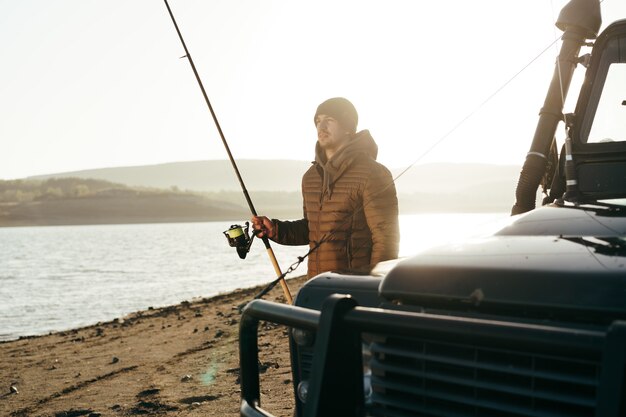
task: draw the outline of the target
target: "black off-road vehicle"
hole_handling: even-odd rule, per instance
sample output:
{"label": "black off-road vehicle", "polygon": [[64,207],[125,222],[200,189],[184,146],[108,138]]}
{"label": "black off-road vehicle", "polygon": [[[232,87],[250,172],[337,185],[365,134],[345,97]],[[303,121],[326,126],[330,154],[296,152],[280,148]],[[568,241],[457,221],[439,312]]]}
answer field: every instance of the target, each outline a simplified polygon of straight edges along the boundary
{"label": "black off-road vehicle", "polygon": [[[600,34],[600,6],[597,0],[573,0],[562,10],[557,25],[565,33],[555,72],[540,116],[535,136],[520,177],[511,223],[492,236],[426,250],[415,257],[377,267],[384,272],[367,276],[327,273],[310,280],[298,294],[293,306],[257,300],[250,303],[243,312],[240,335],[243,416],[267,416],[259,403],[257,328],[259,319],[284,324],[291,328],[291,352],[297,416],[499,416],[532,417],[581,416],[626,417],[626,20],[614,22]],[[587,67],[574,114],[563,115],[563,104],[575,67]],[[559,162],[550,159],[556,128],[563,121],[568,133]],[[547,179],[551,197],[540,208],[534,209],[537,187]],[[583,47],[590,52],[580,56]]]}

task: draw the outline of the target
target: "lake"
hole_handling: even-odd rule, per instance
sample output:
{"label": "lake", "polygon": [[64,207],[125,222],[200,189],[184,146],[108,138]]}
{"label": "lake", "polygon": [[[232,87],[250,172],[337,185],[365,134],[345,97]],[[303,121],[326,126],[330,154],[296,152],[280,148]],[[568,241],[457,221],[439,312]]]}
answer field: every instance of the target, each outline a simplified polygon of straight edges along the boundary
{"label": "lake", "polygon": [[[11,340],[22,336],[43,334],[107,321],[150,307],[161,307],[200,297],[208,297],[233,290],[270,282],[277,278],[261,240],[255,239],[246,260],[241,260],[222,234],[233,222],[66,226],[0,228],[0,340]],[[408,256],[428,247],[458,238],[488,233],[498,229],[510,217],[504,213],[482,214],[420,214],[400,216],[401,235],[400,256]],[[290,247],[273,244],[273,249],[283,272],[307,251],[307,246]],[[306,262],[287,278],[306,274]]]}

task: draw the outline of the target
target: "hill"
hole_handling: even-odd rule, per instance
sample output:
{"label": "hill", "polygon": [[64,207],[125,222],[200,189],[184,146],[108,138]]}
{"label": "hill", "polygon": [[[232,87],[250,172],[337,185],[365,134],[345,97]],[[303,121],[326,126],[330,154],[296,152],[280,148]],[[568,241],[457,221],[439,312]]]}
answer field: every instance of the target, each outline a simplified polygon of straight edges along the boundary
{"label": "hill", "polygon": [[[509,211],[513,203],[515,188],[521,167],[513,165],[433,163],[413,166],[397,179],[396,185],[401,203],[401,211],[406,213],[420,211]],[[246,203],[241,194],[240,187],[229,161],[225,160],[181,162],[145,166],[108,168],[52,174],[31,178],[44,179],[67,177],[92,178],[142,187],[170,188],[222,194],[220,198],[245,207]],[[287,193],[278,198],[279,194],[272,195],[281,201],[281,209],[296,206],[290,211],[299,213],[300,201],[300,183],[302,175],[310,166],[310,162],[287,160],[242,160],[237,162],[242,177],[255,202],[260,199],[269,200],[272,193]],[[266,201],[265,208],[257,207],[258,212],[269,212],[277,207],[270,201]],[[406,168],[390,168],[395,178]]]}
{"label": "hill", "polygon": [[247,210],[243,207],[233,203],[212,199],[197,193],[130,187],[100,180],[73,178],[53,179],[41,181],[34,180],[0,181],[0,226],[62,225],[79,224],[110,224],[201,221],[229,220],[249,217]]}
{"label": "hill", "polygon": [[[145,166],[109,168],[51,174],[22,180],[0,181],[0,226],[71,224],[130,223],[235,220],[242,221],[250,218],[249,209],[229,161],[205,161],[182,162]],[[469,164],[426,164],[413,166],[409,170],[391,169],[396,181],[401,214],[427,212],[508,212],[512,206],[519,167],[507,165]],[[301,216],[301,202],[300,183],[302,174],[310,167],[310,162],[275,160],[271,161],[243,160],[237,163],[258,213],[280,218],[297,218]]]}
{"label": "hill", "polygon": [[[214,192],[225,191],[240,191],[240,185],[233,170],[231,163],[227,160],[177,162],[153,165],[109,168],[57,173],[32,177],[27,179],[43,180],[53,178],[73,177],[98,179],[138,187],[170,188],[175,187],[186,190]],[[277,191],[299,191],[301,177],[311,164],[304,161],[274,160],[269,161],[253,160],[239,160],[237,165],[248,190]]]}

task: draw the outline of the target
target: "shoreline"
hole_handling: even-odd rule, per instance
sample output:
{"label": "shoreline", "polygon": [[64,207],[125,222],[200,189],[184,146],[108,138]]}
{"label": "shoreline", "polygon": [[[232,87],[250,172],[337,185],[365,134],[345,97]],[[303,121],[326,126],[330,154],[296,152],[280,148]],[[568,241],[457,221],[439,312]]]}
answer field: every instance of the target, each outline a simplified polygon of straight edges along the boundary
{"label": "shoreline", "polygon": [[[239,306],[251,300],[265,285],[259,285],[205,298],[196,299],[169,306],[140,311],[109,321],[49,334],[27,336],[0,342],[0,414],[13,417],[32,416],[120,416],[147,415],[172,416],[238,416],[240,403],[238,345]],[[292,416],[293,395],[287,331],[284,327],[266,323],[259,326],[259,337],[262,397],[263,407],[278,416]],[[278,285],[262,298],[270,301],[285,302],[281,289]],[[287,279],[293,297],[306,280],[305,276]]]}
{"label": "shoreline", "polygon": [[[150,224],[200,223],[211,222],[228,222],[241,223],[247,221],[250,215],[246,214],[238,217],[230,215],[226,216],[182,217],[160,217],[140,219],[133,217],[118,217],[109,219],[100,217],[98,220],[89,220],[89,221],[72,218],[64,219],[29,221],[0,219],[0,228],[54,227],[63,226],[88,226]],[[468,214],[491,214],[508,213],[511,209],[503,206],[484,208],[467,207],[463,208],[446,206],[448,207],[426,207],[422,209],[404,210],[399,213],[400,216],[426,215],[447,214],[452,215],[457,214],[461,215]],[[299,218],[300,214],[286,210],[276,210],[271,212],[278,217],[293,219]]]}
{"label": "shoreline", "polygon": [[[153,312],[158,315],[162,311],[174,310],[181,306],[218,302],[221,298],[229,296],[236,296],[240,293],[247,293],[252,290],[251,300],[255,294],[253,290],[259,291],[267,286],[267,284],[263,284],[247,288],[237,288],[233,290],[204,297],[195,297],[172,304],[158,307],[150,307],[131,312],[119,317],[115,317],[111,319],[99,321],[91,324],[80,325],[75,327],[71,327],[66,329],[45,331],[39,334],[31,334],[16,336],[10,339],[0,339],[0,346],[5,343],[16,342],[22,340],[34,339],[72,332],[74,333],[80,331],[87,330],[101,326],[118,324],[122,326],[125,321],[131,320],[135,320],[139,317],[149,317]],[[302,276],[285,279],[289,283],[293,280],[298,281]],[[1,395],[1,386],[0,388],[0,397]]]}

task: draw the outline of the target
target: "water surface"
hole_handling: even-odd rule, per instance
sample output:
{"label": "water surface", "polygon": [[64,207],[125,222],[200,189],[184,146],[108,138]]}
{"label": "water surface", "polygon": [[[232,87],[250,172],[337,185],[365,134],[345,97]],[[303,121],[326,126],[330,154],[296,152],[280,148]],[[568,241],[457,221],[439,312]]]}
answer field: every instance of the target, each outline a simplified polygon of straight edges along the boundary
{"label": "water surface", "polygon": [[[21,336],[41,334],[83,326],[114,319],[135,311],[165,306],[200,297],[205,297],[269,282],[276,277],[262,242],[255,241],[246,259],[242,261],[228,244],[222,232],[230,227],[230,222],[28,227],[0,228],[0,340],[10,340]],[[489,231],[508,215],[502,214],[420,214],[401,216],[401,235],[400,256],[408,256],[427,247],[461,237]],[[273,248],[281,268],[285,270],[307,251],[306,247],[292,247],[273,244]],[[307,274],[305,263],[287,278]]]}

